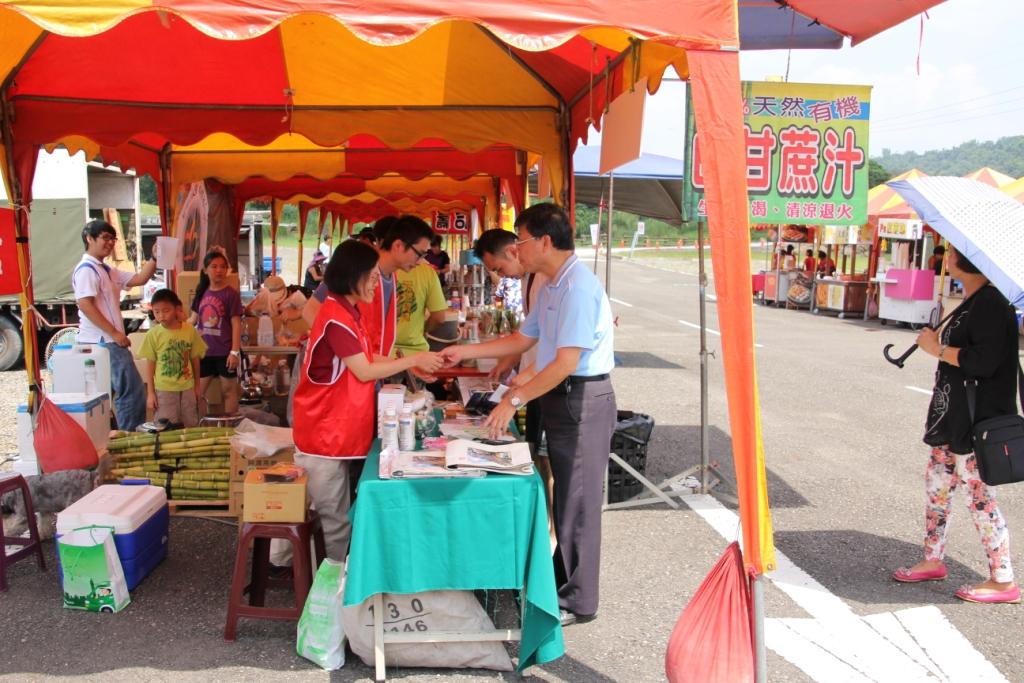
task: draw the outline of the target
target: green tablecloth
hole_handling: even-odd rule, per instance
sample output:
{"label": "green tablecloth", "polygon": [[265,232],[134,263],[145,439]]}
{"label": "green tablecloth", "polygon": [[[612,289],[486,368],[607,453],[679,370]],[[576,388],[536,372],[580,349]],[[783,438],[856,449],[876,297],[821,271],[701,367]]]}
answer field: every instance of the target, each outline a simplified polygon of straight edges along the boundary
{"label": "green tablecloth", "polygon": [[405,594],[436,590],[521,589],[525,595],[518,670],[561,657],[564,651],[550,545],[543,485],[538,475],[524,476],[490,474],[478,479],[381,480],[378,475],[379,442],[375,442],[360,479],[357,500],[351,511],[353,531],[343,604],[356,606],[377,593]]}

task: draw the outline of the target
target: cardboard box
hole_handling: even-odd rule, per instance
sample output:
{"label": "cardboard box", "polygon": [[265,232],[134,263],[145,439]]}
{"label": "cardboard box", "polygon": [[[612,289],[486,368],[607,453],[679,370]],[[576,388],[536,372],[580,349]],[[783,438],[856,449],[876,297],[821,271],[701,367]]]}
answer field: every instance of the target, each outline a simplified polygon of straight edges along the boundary
{"label": "cardboard box", "polygon": [[377,434],[378,438],[381,436],[380,431],[385,413],[388,409],[393,409],[396,415],[401,415],[402,410],[405,402],[406,390],[405,386],[400,384],[384,384],[378,392],[377,405],[378,413],[377,426],[378,424]]}
{"label": "cardboard box", "polygon": [[252,470],[247,473],[243,488],[243,513],[242,520],[246,522],[300,522],[305,520],[307,506],[306,499],[307,475],[304,474],[299,478],[291,482],[267,482],[263,480],[262,470]]}

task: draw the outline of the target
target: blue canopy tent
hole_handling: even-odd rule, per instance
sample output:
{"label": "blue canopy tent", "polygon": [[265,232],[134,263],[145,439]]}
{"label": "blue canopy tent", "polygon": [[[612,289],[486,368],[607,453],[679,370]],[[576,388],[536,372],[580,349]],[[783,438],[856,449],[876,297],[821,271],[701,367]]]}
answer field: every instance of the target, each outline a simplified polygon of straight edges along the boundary
{"label": "blue canopy tent", "polygon": [[[674,225],[681,225],[681,206],[684,160],[676,158],[652,154],[643,154],[636,160],[614,170],[614,209],[661,220]],[[600,146],[579,146],[572,157],[575,182],[575,201],[597,207],[603,199],[607,204],[610,198],[608,174],[599,176]],[[530,178],[531,193],[536,190],[536,176]]]}

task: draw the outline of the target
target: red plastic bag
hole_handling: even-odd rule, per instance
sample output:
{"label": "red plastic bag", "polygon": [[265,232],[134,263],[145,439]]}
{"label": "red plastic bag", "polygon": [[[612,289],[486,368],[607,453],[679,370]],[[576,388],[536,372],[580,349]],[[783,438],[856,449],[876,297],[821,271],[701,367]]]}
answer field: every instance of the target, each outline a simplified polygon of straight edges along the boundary
{"label": "red plastic bag", "polygon": [[50,400],[43,395],[35,420],[33,440],[41,471],[47,473],[66,470],[95,468],[98,464],[98,453],[88,434],[82,426]]}
{"label": "red plastic bag", "polygon": [[742,557],[738,543],[732,542],[700,586],[680,616],[669,639],[665,661],[666,676],[670,683],[738,683],[754,680],[754,659],[751,626],[751,604],[749,583],[744,571]]}

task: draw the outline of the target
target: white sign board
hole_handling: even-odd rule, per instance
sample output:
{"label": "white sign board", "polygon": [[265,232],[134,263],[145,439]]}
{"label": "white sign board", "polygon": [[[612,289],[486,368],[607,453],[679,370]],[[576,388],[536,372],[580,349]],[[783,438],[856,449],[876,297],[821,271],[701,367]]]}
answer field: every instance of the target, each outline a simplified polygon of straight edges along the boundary
{"label": "white sign board", "polygon": [[883,238],[913,240],[920,239],[923,235],[923,225],[920,220],[906,219],[883,219],[878,220],[878,237]]}
{"label": "white sign board", "polygon": [[641,236],[645,234],[645,223],[642,221],[638,221],[636,230],[637,234]]}
{"label": "white sign board", "polygon": [[599,245],[600,224],[590,224],[590,229],[593,247]]}

